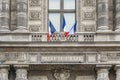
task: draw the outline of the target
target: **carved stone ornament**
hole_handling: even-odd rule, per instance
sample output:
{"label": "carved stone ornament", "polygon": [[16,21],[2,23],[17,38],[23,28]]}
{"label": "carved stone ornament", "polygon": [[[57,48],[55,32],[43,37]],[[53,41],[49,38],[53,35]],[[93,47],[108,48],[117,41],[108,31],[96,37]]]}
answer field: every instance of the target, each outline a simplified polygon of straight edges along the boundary
{"label": "carved stone ornament", "polygon": [[55,70],[54,76],[56,79],[57,80],[68,80],[70,76],[70,72],[71,71],[62,69],[59,71],[60,70]]}
{"label": "carved stone ornament", "polygon": [[27,71],[28,65],[14,65],[14,66],[16,69],[16,79],[14,80],[28,80],[27,74],[28,72]]}

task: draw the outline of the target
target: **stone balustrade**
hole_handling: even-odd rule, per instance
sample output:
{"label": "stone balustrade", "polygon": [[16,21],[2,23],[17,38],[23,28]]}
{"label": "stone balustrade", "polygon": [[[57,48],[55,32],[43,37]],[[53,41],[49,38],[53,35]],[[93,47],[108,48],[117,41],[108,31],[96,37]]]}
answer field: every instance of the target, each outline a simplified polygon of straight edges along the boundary
{"label": "stone balustrade", "polygon": [[120,35],[119,31],[118,33],[116,32],[106,32],[102,33],[104,32],[100,32],[94,33],[95,32],[82,33],[78,33],[71,35],[70,35],[67,37],[65,37],[64,33],[56,33],[50,36],[50,41],[48,41],[47,34],[49,33],[28,33],[30,32],[22,33],[10,32],[6,33],[4,32],[2,33],[1,31],[0,36],[0,41],[5,42],[14,42],[12,41],[19,42],[99,42],[97,41],[102,42],[107,42],[116,41],[116,42],[120,41],[119,35]]}

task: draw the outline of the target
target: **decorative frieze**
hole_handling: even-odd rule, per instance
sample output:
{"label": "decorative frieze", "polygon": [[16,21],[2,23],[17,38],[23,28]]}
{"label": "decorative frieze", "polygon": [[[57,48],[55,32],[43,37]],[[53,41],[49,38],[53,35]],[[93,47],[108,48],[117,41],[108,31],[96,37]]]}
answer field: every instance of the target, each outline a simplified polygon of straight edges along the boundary
{"label": "decorative frieze", "polygon": [[[86,63],[107,63],[105,62],[110,63],[120,63],[119,60],[120,62],[120,53],[117,51],[111,51],[113,52],[109,51],[110,52],[103,51],[98,53],[96,47],[96,51],[94,47],[94,49],[90,48],[80,48],[74,47],[76,48],[71,47],[67,48],[51,48],[45,47],[47,48],[0,48],[0,63],[4,64],[7,63],[13,63],[17,64],[15,63],[26,64],[24,63],[32,64],[36,63],[40,64],[47,63],[79,63],[77,64]],[[39,38],[37,38],[39,41],[41,40],[40,36],[41,35],[37,35],[37,37],[39,36]],[[107,48],[110,50],[115,49],[113,50],[118,50],[114,48]],[[105,48],[103,49],[99,48],[99,50],[106,50]],[[87,40],[89,38],[85,38],[87,42]],[[55,50],[56,50],[56,52],[52,52]],[[94,51],[95,50],[95,52],[90,52],[93,51]],[[86,51],[85,53],[82,51]],[[86,35],[83,36],[87,37]]]}
{"label": "decorative frieze", "polygon": [[118,63],[120,59],[120,53],[102,53],[101,56],[101,62],[117,62]]}
{"label": "decorative frieze", "polygon": [[51,51],[51,54],[47,53],[42,53],[38,52],[34,53],[36,52],[31,53],[33,52],[9,52],[2,54],[1,52],[0,57],[2,57],[0,61],[2,64],[9,63],[13,63],[18,64],[16,63],[24,64],[29,63],[27,64],[32,64],[36,63],[40,64],[47,63],[80,63],[78,64],[83,63],[96,63],[98,61],[97,54],[91,54],[87,53],[89,54],[76,53],[72,54],[74,53],[65,53],[67,54],[59,53],[52,53]]}
{"label": "decorative frieze", "polygon": [[16,52],[14,53],[6,53],[4,54],[0,53],[0,57],[2,57],[0,61],[2,63],[15,63],[13,62],[17,63],[22,62],[23,63],[27,61],[27,53],[19,52],[21,53]]}

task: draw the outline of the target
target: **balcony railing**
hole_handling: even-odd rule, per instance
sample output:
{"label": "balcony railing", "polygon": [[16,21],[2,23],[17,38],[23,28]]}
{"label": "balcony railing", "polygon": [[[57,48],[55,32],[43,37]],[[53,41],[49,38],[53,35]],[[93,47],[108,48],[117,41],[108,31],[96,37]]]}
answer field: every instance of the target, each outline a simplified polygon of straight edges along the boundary
{"label": "balcony railing", "polygon": [[[65,33],[56,33],[50,36],[50,41],[48,42],[65,42],[63,41],[68,42],[74,42],[85,41],[89,42],[90,41],[94,41],[94,33],[86,33],[88,34],[84,33],[77,33],[72,35],[68,35],[67,37],[63,34]],[[47,38],[47,34],[43,33],[45,34],[41,33],[32,33],[31,36],[32,39],[30,40],[34,41],[48,41]],[[46,36],[46,37],[45,38],[45,36]],[[45,40],[45,39],[46,39],[47,40]]]}
{"label": "balcony railing", "polygon": [[84,39],[84,41],[89,42],[90,41],[94,41],[94,34],[92,33],[85,33],[84,35],[83,33]]}
{"label": "balcony railing", "polygon": [[83,32],[72,34],[74,35],[70,35],[67,37],[63,34],[65,33],[56,33],[50,36],[50,41],[48,40],[47,35],[49,33],[45,32],[47,33],[31,33],[27,32],[25,33],[7,32],[9,33],[4,32],[2,33],[1,31],[0,36],[0,42],[103,42],[110,41],[108,42],[114,41],[118,41],[116,42],[120,41],[120,37],[119,39],[120,33],[114,32],[103,32],[105,33],[101,32],[87,32],[83,33]]}
{"label": "balcony railing", "polygon": [[72,35],[68,35],[67,37],[63,34],[59,33],[61,34],[58,33],[54,33],[56,34],[51,35],[51,37],[50,41],[72,41],[77,42],[78,40],[78,35],[76,34]]}

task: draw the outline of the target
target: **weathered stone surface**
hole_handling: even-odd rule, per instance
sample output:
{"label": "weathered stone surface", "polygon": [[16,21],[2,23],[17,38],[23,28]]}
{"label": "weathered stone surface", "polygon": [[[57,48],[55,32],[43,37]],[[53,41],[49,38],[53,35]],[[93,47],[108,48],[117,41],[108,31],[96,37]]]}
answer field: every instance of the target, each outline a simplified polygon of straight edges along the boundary
{"label": "weathered stone surface", "polygon": [[0,0],[0,31],[9,31],[9,27],[11,26],[9,26],[10,22],[10,14],[9,16],[10,10],[10,0]]}
{"label": "weathered stone surface", "polygon": [[[76,10],[77,30],[77,34],[71,35],[67,38],[65,37],[63,32],[57,33],[51,36],[51,41],[49,42],[47,41],[48,25],[48,6],[49,0],[0,0],[0,79],[3,80],[9,80],[7,79],[14,80],[115,80],[116,76],[116,80],[120,80],[120,71],[119,67],[120,61],[120,35],[119,31],[120,25],[119,21],[120,15],[119,16],[120,10],[120,1],[116,0],[116,2],[113,0],[76,0]],[[112,30],[112,29],[117,31],[103,32],[106,30]],[[112,12],[115,7],[116,14]],[[97,30],[101,30],[101,32],[96,32]],[[112,23],[116,22],[116,26]],[[11,31],[9,32],[1,32],[3,31]],[[99,65],[103,63],[105,65]],[[115,68],[115,72],[114,69],[112,69]],[[111,76],[114,75],[114,77]],[[106,64],[111,64],[109,65]]]}

